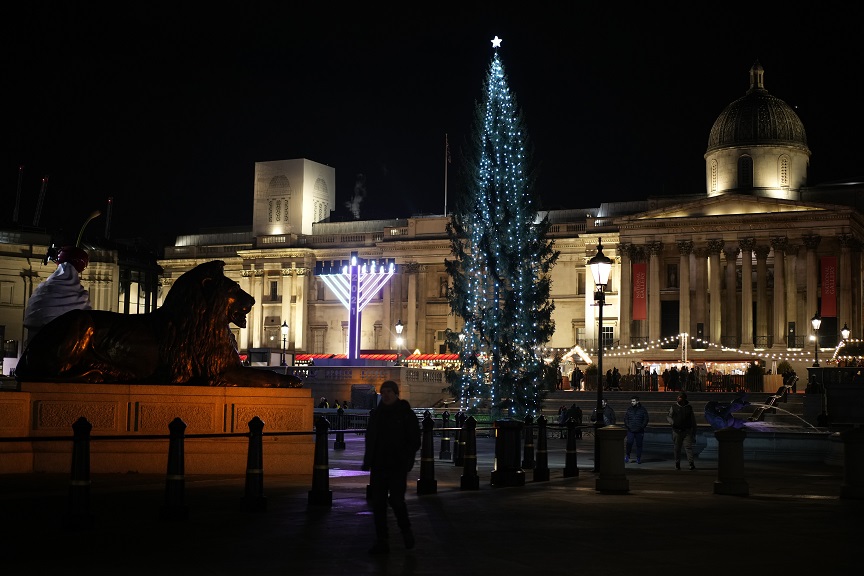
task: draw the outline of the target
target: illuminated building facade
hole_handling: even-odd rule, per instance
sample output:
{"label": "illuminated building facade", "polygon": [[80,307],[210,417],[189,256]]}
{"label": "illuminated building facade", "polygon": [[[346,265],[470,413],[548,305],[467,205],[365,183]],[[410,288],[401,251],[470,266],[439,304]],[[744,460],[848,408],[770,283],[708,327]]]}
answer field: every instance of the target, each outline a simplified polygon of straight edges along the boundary
{"label": "illuminated building facade", "polygon": [[[787,358],[800,375],[813,359],[811,318],[819,312],[822,322],[818,337],[828,359],[845,323],[855,339],[864,335],[864,287],[862,182],[807,185],[810,152],[803,124],[791,107],[765,89],[764,69],[757,63],[749,71],[749,89],[721,112],[707,137],[704,189],[686,195],[649,197],[640,201],[609,202],[548,212],[555,248],[562,253],[551,274],[556,332],[547,346],[569,351],[577,343],[590,352],[604,343],[604,366],[626,372],[640,360],[704,362],[720,360],[731,349],[737,358],[752,356],[771,362]],[[355,251],[363,260],[394,260],[397,271],[363,309],[359,337],[361,350],[397,350],[395,323],[404,322],[405,349],[427,353],[443,352],[445,331],[460,328],[447,303],[444,260],[451,257],[445,215],[382,220],[327,221],[335,205],[335,170],[308,159],[256,163],[253,191],[254,212],[252,226],[179,237],[160,262],[162,297],[176,277],[202,262],[219,258],[227,263],[224,271],[257,299],[245,329],[234,329],[242,350],[281,349],[283,321],[289,325],[288,349],[298,354],[346,353],[350,331],[344,306],[315,271],[318,262],[344,260]],[[601,236],[605,254],[614,261],[605,301],[602,336],[598,333],[593,281],[586,262],[594,255]],[[20,284],[20,265],[7,265],[3,274]],[[616,196],[612,181],[607,196]],[[678,336],[687,333],[686,345]]]}
{"label": "illuminated building facade", "polygon": [[[568,350],[576,344],[594,351],[602,340],[609,351],[606,362],[624,371],[646,356],[671,362],[722,359],[725,348],[764,359],[769,369],[773,360],[788,359],[800,374],[812,356],[811,319],[818,311],[823,319],[819,346],[832,349],[845,322],[855,336],[862,334],[862,250],[864,220],[855,199],[864,189],[862,183],[807,187],[810,152],[803,124],[790,106],[765,90],[764,71],[758,63],[751,68],[749,90],[720,113],[711,130],[705,155],[706,190],[691,195],[651,197],[641,201],[616,202],[549,212],[552,237],[561,256],[552,273],[556,331],[548,346]],[[305,353],[344,353],[348,339],[347,318],[337,298],[313,272],[318,261],[345,259],[354,250],[365,259],[394,259],[399,271],[364,310],[360,337],[362,349],[396,349],[394,323],[404,321],[407,348],[425,353],[443,352],[444,331],[459,328],[447,304],[444,259],[450,257],[445,216],[427,216],[385,221],[307,222],[317,215],[304,211],[294,229],[311,229],[311,233],[291,236],[262,233],[263,209],[256,187],[255,231],[242,238],[183,237],[176,247],[165,249],[165,284],[201,261],[218,257],[229,262],[226,271],[257,299],[246,329],[236,331],[242,348],[268,347],[278,340],[278,327],[286,319],[291,327],[290,348]],[[594,304],[592,278],[586,267],[601,235],[605,253],[615,259],[604,310],[603,335],[597,334],[597,310]],[[309,190],[309,183],[293,181],[292,189]],[[686,349],[678,334],[689,334]],[[268,177],[282,180],[277,170]]]}

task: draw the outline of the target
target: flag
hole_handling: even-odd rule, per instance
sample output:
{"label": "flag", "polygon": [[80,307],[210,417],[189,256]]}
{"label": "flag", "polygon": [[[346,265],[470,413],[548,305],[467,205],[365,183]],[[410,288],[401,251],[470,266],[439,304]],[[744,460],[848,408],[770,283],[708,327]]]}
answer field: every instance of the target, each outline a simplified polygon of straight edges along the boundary
{"label": "flag", "polygon": [[451,162],[451,159],[449,147],[449,141],[448,136],[445,132],[445,138],[446,158],[448,164],[452,163]]}

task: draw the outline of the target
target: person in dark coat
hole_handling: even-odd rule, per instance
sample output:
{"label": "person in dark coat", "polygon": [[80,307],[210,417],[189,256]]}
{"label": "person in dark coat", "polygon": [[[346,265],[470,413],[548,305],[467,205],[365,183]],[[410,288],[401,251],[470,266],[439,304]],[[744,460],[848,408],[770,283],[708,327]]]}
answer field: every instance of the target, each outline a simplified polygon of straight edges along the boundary
{"label": "person in dark coat", "polygon": [[673,451],[676,469],[680,470],[681,449],[684,448],[689,464],[690,470],[695,470],[694,455],[693,447],[695,443],[695,435],[697,426],[692,407],[689,403],[686,392],[680,392],[677,398],[677,402],[670,407],[667,417],[667,421],[672,427]]}
{"label": "person in dark coat", "polygon": [[388,380],[380,384],[380,404],[370,412],[365,438],[365,451],[361,470],[370,471],[370,492],[376,536],[376,542],[368,552],[375,554],[385,554],[389,552],[387,509],[388,502],[393,511],[407,550],[413,548],[415,541],[410,522],[405,497],[407,486],[407,475],[414,466],[416,454],[421,444],[421,436],[418,418],[407,401],[399,398],[399,388],[396,382]]}
{"label": "person in dark coat", "polygon": [[[608,403],[604,397],[601,401],[602,407],[601,420],[604,426],[614,425],[616,422],[616,416],[613,408]],[[590,418],[591,422],[597,422],[597,408],[595,407]]]}
{"label": "person in dark coat", "polygon": [[632,396],[630,400],[631,404],[627,409],[624,416],[624,425],[627,431],[625,449],[625,463],[629,463],[632,450],[635,442],[637,465],[641,463],[645,430],[649,422],[649,415],[645,407],[640,404],[638,396]]}

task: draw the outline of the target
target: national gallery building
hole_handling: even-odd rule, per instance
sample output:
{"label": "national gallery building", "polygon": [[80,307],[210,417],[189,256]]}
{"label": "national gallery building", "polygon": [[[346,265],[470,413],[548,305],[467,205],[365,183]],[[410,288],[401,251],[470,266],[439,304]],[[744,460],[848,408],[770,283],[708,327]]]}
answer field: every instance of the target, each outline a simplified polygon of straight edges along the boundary
{"label": "national gallery building", "polygon": [[[681,196],[659,196],[633,202],[611,202],[547,212],[559,260],[551,272],[556,331],[548,346],[564,353],[576,348],[593,359],[601,342],[604,347],[604,366],[630,374],[634,366],[704,363],[710,371],[760,358],[769,370],[778,360],[789,360],[800,375],[818,358],[829,361],[845,324],[855,340],[864,334],[862,254],[864,182],[808,187],[809,149],[804,125],[791,107],[765,89],[764,70],[757,62],[743,77],[730,80],[747,90],[720,112],[707,137],[704,190]],[[349,342],[347,302],[325,275],[338,272],[354,254],[371,269],[395,263],[395,274],[367,294],[361,293],[360,350],[444,353],[445,332],[460,329],[460,319],[451,314],[446,294],[449,279],[443,262],[451,257],[446,215],[387,220],[328,221],[335,204],[335,169],[306,159],[255,163],[252,227],[178,237],[174,246],[165,248],[157,300],[160,304],[175,278],[198,264],[215,259],[226,261],[225,272],[257,300],[243,329],[233,326],[241,352],[266,349],[300,354],[345,353]],[[586,265],[600,245],[614,263],[602,313],[603,334],[599,334],[592,276]],[[5,283],[22,281],[13,267],[2,270],[3,296],[13,297]],[[397,342],[396,323],[404,326],[402,347]],[[817,342],[811,320],[821,318]]]}

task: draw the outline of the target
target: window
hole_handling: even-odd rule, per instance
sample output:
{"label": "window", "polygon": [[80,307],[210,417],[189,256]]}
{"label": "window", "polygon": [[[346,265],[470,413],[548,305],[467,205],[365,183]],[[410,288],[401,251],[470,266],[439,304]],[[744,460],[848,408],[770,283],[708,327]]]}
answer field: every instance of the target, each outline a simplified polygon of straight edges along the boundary
{"label": "window", "polygon": [[270,283],[270,301],[274,301],[278,300],[278,281],[272,280]]}
{"label": "window", "polygon": [[602,341],[602,345],[605,349],[605,347],[609,347],[613,345],[614,337],[614,327],[603,325]]}
{"label": "window", "polygon": [[780,156],[779,173],[779,182],[781,187],[789,187],[789,160],[787,156]]}
{"label": "window", "polygon": [[738,161],[738,188],[753,188],[753,165],[752,158],[748,156],[741,156]]}
{"label": "window", "polygon": [[718,180],[718,164],[716,160],[712,160],[711,165],[710,184],[710,188],[711,192],[717,192]]}
{"label": "window", "polygon": [[585,295],[586,291],[586,276],[584,270],[577,270],[576,275],[576,295]]}
{"label": "window", "polygon": [[667,264],[667,282],[666,287],[669,289],[678,288],[678,264]]}

